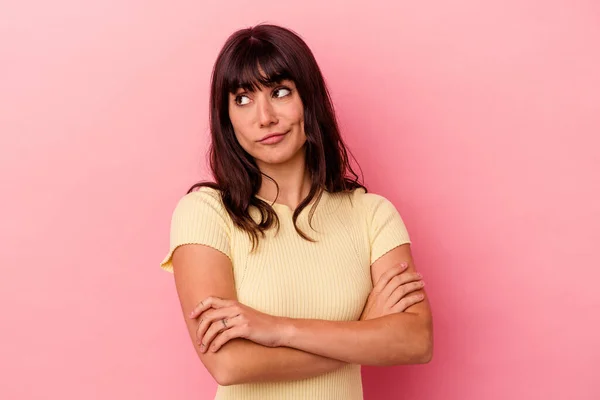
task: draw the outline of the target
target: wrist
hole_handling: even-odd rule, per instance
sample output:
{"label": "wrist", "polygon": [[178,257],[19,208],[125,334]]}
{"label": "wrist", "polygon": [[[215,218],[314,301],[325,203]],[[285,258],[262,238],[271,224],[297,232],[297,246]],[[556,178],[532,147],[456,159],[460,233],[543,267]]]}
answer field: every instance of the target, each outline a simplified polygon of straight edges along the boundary
{"label": "wrist", "polygon": [[296,328],[294,323],[294,319],[285,317],[278,317],[277,324],[277,328],[279,332],[279,341],[278,346],[284,346],[289,347],[292,341]]}

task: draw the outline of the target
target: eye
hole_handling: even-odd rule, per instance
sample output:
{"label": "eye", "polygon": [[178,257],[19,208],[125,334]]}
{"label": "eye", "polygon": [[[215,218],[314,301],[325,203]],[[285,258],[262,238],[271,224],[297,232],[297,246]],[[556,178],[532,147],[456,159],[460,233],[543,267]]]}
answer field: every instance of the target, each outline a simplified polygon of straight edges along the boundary
{"label": "eye", "polygon": [[274,97],[281,98],[289,95],[290,93],[291,95],[291,89],[284,87],[280,87],[282,88],[277,88],[273,93]]}
{"label": "eye", "polygon": [[248,96],[246,95],[237,95],[235,98],[235,102],[236,104],[241,106],[242,105],[248,104],[250,100]]}

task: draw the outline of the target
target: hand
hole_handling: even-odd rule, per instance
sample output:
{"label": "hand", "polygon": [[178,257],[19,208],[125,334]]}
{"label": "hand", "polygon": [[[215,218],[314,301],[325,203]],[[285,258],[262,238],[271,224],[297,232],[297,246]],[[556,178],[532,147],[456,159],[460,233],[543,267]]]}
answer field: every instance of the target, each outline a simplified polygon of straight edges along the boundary
{"label": "hand", "polygon": [[415,272],[403,272],[408,268],[408,263],[403,263],[398,266],[391,268],[382,275],[374,287],[369,296],[364,310],[359,320],[368,320],[395,313],[403,312],[409,307],[424,300],[424,294],[412,294],[424,287],[424,283],[420,274]]}
{"label": "hand", "polygon": [[189,318],[201,317],[196,334],[197,342],[200,346],[201,352],[205,353],[210,348],[213,353],[220,349],[225,343],[235,338],[244,338],[268,347],[276,347],[280,345],[282,334],[282,327],[281,318],[262,313],[233,300],[228,300],[215,297],[208,297],[195,307]]}

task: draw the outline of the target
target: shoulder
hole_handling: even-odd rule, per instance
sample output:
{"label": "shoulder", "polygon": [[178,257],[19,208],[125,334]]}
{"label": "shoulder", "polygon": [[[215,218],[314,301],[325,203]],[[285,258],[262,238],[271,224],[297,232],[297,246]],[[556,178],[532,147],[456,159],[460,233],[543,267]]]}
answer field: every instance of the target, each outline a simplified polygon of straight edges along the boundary
{"label": "shoulder", "polygon": [[179,199],[176,205],[176,209],[186,209],[203,208],[211,206],[217,209],[223,209],[225,208],[223,204],[220,191],[209,187],[202,187],[194,191],[188,193]]}
{"label": "shoulder", "polygon": [[161,264],[162,268],[168,271],[173,271],[172,258],[175,251],[179,246],[190,244],[198,244],[211,247],[230,257],[230,245],[231,221],[221,200],[220,193],[216,190],[205,186],[181,197],[176,205],[172,215],[170,231],[170,247],[168,252]]}
{"label": "shoulder", "polygon": [[365,193],[364,190],[354,194],[363,208],[364,216],[366,221],[371,247],[371,264],[388,252],[394,248],[403,244],[412,243],[404,221],[396,207],[388,198],[380,194],[374,193]]}
{"label": "shoulder", "polygon": [[173,212],[173,221],[178,220],[183,223],[193,220],[219,219],[228,224],[230,218],[222,200],[220,191],[209,187],[202,187],[181,197],[178,201]]}
{"label": "shoulder", "polygon": [[352,199],[354,204],[359,207],[368,215],[372,215],[376,213],[382,209],[388,209],[392,208],[395,209],[395,207],[391,201],[382,195],[376,193],[368,192],[362,188],[357,188],[352,193]]}

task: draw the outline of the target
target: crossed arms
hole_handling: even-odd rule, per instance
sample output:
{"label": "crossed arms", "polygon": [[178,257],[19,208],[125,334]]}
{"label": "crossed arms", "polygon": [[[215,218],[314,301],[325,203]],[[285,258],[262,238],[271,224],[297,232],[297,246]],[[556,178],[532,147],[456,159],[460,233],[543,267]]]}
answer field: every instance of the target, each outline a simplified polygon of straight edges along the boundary
{"label": "crossed arms", "polygon": [[[367,365],[393,365],[426,363],[431,360],[433,351],[433,332],[431,310],[424,290],[416,285],[414,264],[409,243],[399,246],[378,259],[371,267],[371,275],[375,286],[360,321],[345,322],[273,317],[237,303],[231,262],[223,253],[206,246],[193,244],[180,246],[174,252],[172,262],[177,291],[189,333],[200,359],[219,385],[272,381],[289,381],[317,376],[336,369],[348,363]],[[233,311],[235,306],[237,321],[232,329],[221,328],[221,317]],[[402,262],[408,265],[404,270],[397,268]],[[398,288],[411,288],[408,293]]]}

